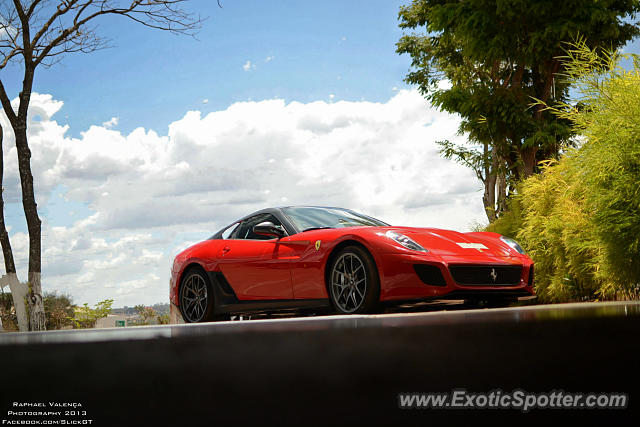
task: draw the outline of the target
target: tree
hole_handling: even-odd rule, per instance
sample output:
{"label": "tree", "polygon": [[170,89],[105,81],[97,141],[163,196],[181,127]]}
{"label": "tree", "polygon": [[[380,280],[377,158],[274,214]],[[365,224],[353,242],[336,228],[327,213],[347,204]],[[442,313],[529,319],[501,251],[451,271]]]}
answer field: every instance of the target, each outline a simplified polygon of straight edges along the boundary
{"label": "tree", "polygon": [[[599,252],[604,258],[596,276],[610,284],[600,289],[602,295],[635,289],[636,294],[640,289],[640,141],[640,55],[623,55],[589,48],[582,39],[572,46],[564,60],[567,64],[565,77],[574,83],[578,97],[577,104],[563,103],[548,108],[554,113],[571,121],[576,129],[586,141],[566,164],[573,169],[586,190],[583,203],[599,245]],[[633,59],[632,70],[626,70],[620,66],[621,59]]]}
{"label": "tree", "polygon": [[[477,0],[472,2],[456,0],[414,0],[410,5],[402,7],[399,14],[400,27],[406,30],[425,29],[425,33],[405,34],[397,44],[397,53],[411,55],[412,67],[405,80],[418,86],[421,92],[436,106],[448,112],[460,114],[462,121],[459,131],[467,135],[472,148],[456,146],[447,141],[441,142],[442,154],[472,168],[485,187],[483,200],[488,219],[492,222],[505,207],[505,200],[510,187],[517,181],[533,174],[539,161],[556,157],[562,147],[571,144],[572,128],[567,121],[552,114],[539,104],[531,108],[534,98],[543,102],[567,100],[569,84],[557,76],[564,71],[560,57],[563,45],[580,34],[590,48],[602,46],[615,50],[640,33],[637,25],[626,22],[621,18],[635,15],[640,9],[639,0],[589,0],[574,2],[508,0]],[[445,79],[450,86],[441,84]]]}
{"label": "tree", "polygon": [[12,249],[4,218],[4,189],[3,185],[4,169],[3,142],[4,138],[4,134],[2,126],[0,126],[0,243],[3,252],[6,275],[1,280],[0,287],[4,288],[5,284],[9,286],[13,300],[13,308],[18,326],[21,331],[28,330],[28,326],[27,305],[25,299],[28,290],[26,285],[22,283],[18,280]]}
{"label": "tree", "polygon": [[94,308],[89,307],[88,303],[84,303],[84,305],[80,307],[75,307],[74,312],[74,316],[69,319],[73,322],[75,328],[93,328],[98,320],[107,316],[111,313],[111,307],[113,303],[114,299],[107,299],[97,303]]}
{"label": "tree", "polygon": [[[589,48],[581,39],[569,48],[563,59],[565,72],[563,77],[569,80],[575,89],[572,102],[555,104],[545,108],[571,122],[582,141],[579,146],[566,152],[558,161],[547,161],[542,167],[542,172],[523,181],[518,195],[512,199],[514,210],[491,224],[487,229],[516,237],[536,263],[536,289],[540,300],[556,302],[601,298],[640,298],[640,132],[640,57],[633,55],[633,68],[627,71],[620,66],[621,55]],[[520,210],[522,215],[511,215]]]}
{"label": "tree", "polygon": [[[123,16],[148,27],[180,34],[192,34],[199,26],[201,19],[185,11],[182,6],[187,0],[13,0],[0,5],[0,71],[11,62],[19,62],[23,68],[23,80],[16,109],[12,106],[11,98],[5,89],[4,82],[0,77],[0,101],[15,135],[22,195],[22,202],[29,236],[28,294],[27,299],[29,310],[29,329],[34,330],[45,330],[45,318],[41,292],[41,221],[38,215],[31,165],[31,155],[27,135],[27,114],[31,97],[35,73],[40,66],[50,66],[67,53],[80,52],[85,53],[106,47],[106,40],[98,36],[94,22],[105,16]],[[11,249],[5,240],[1,240],[8,274],[15,274],[15,269],[6,264]]]}
{"label": "tree", "polygon": [[18,330],[18,323],[17,318],[11,297],[9,294],[4,293],[4,292],[0,286],[0,331],[13,331]]}
{"label": "tree", "polygon": [[137,313],[141,320],[140,324],[147,325],[149,324],[149,319],[152,319],[156,317],[156,312],[153,308],[144,306],[145,305],[137,305],[134,307]]}
{"label": "tree", "polygon": [[43,301],[46,317],[46,327],[48,330],[55,329],[60,329],[66,326],[73,324],[72,319],[74,315],[74,308],[71,296],[65,294],[59,295],[55,293],[45,293],[44,296]]}

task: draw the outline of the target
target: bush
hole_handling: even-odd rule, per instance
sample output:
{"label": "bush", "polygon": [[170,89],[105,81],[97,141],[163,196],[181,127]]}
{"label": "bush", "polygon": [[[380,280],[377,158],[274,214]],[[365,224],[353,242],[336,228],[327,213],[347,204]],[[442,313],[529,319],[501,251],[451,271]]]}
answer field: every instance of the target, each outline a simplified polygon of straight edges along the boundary
{"label": "bush", "polygon": [[16,314],[14,308],[13,301],[11,293],[6,293],[2,290],[0,290],[0,318],[1,318],[4,331],[18,331],[18,324]]}
{"label": "bush", "polygon": [[111,312],[111,307],[113,303],[114,299],[107,299],[97,303],[94,308],[89,307],[88,303],[86,303],[82,306],[74,306],[74,317],[70,319],[73,323],[75,329],[90,328],[94,328],[96,324],[97,320],[108,316]]}
{"label": "bush", "polygon": [[48,330],[61,329],[66,326],[72,326],[73,324],[72,318],[74,315],[74,308],[71,296],[66,294],[59,295],[54,292],[52,293],[45,293],[43,299],[43,303],[45,311],[46,321],[46,329]]}
{"label": "bush", "polygon": [[543,172],[526,180],[522,186],[521,197],[523,208],[523,226],[515,236],[524,246],[536,264],[536,289],[541,301],[554,302],[596,298],[603,283],[598,278],[597,272],[602,263],[601,244],[584,202],[586,190],[584,182],[578,179],[576,169],[573,165],[575,152],[556,163],[549,163],[543,167]]}
{"label": "bush", "polygon": [[581,113],[582,118],[586,123],[584,135],[589,139],[589,143],[584,145],[578,168],[584,175],[585,182],[589,189],[586,200],[589,211],[593,213],[593,219],[598,235],[604,246],[604,252],[607,259],[601,272],[603,276],[611,278],[612,288],[605,291],[615,293],[621,287],[633,287],[640,283],[640,64],[636,58],[634,70],[629,72],[618,69],[611,71],[612,75],[604,81],[601,90],[601,95],[588,111]]}
{"label": "bush", "polygon": [[566,104],[551,108],[561,117],[571,120],[584,141],[580,147],[567,153],[559,161],[546,163],[540,175],[531,177],[522,183],[517,201],[511,203],[523,212],[519,216],[517,208],[507,217],[491,225],[492,230],[508,234],[517,229],[516,237],[536,262],[536,285],[541,301],[563,301],[590,298],[626,298],[638,296],[640,283],[640,59],[633,57],[634,67],[630,72],[619,67],[621,56],[611,54],[602,59],[579,41],[568,51],[566,77],[574,82],[580,96],[576,105]]}
{"label": "bush", "polygon": [[519,190],[514,194],[510,195],[507,201],[507,207],[497,219],[486,227],[484,231],[494,232],[515,239],[519,231],[523,228],[522,207],[522,199],[519,194],[520,190]]}

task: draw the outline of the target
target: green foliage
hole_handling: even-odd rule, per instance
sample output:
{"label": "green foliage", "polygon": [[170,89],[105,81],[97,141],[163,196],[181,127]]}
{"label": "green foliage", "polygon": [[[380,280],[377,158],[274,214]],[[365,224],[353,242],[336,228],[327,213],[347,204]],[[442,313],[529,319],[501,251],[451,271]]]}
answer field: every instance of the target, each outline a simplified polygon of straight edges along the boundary
{"label": "green foliage", "polygon": [[75,328],[93,328],[98,320],[107,316],[111,313],[111,307],[114,301],[113,299],[106,299],[96,304],[94,308],[89,307],[88,303],[86,303],[80,307],[75,307],[74,317],[71,318]]}
{"label": "green foliage", "polygon": [[46,329],[49,330],[60,329],[64,327],[73,325],[74,308],[71,296],[65,294],[59,295],[55,293],[45,293],[43,299],[46,318]]}
{"label": "green foliage", "polygon": [[494,208],[493,189],[496,175],[504,174],[509,188],[536,171],[537,162],[557,158],[560,151],[572,146],[575,128],[568,117],[555,115],[540,104],[531,106],[531,98],[551,103],[566,102],[574,80],[556,78],[567,71],[564,64],[558,57],[563,54],[564,43],[574,40],[579,34],[584,35],[584,43],[601,59],[601,46],[614,50],[640,34],[640,27],[628,19],[640,11],[640,0],[593,0],[571,1],[543,0],[477,0],[471,1],[415,0],[399,10],[399,27],[406,31],[397,44],[397,53],[410,55],[412,62],[405,81],[416,85],[432,104],[443,110],[461,115],[460,134],[466,135],[471,148],[453,145],[447,141],[440,143],[442,155],[473,169],[485,186],[485,208],[491,221],[500,207]]}
{"label": "green foliage", "polygon": [[521,196],[518,191],[507,200],[507,208],[500,217],[486,227],[483,231],[493,232],[515,239],[519,232],[523,227],[523,220]]}
{"label": "green foliage", "polygon": [[18,331],[18,325],[17,318],[14,307],[11,293],[6,293],[2,290],[0,290],[0,317],[2,321],[3,329],[6,331]]}
{"label": "green foliage", "polygon": [[630,72],[619,67],[621,56],[590,49],[582,39],[571,45],[564,59],[567,63],[565,78],[579,90],[575,104],[563,103],[547,109],[572,122],[575,130],[583,136],[584,142],[579,148],[570,151],[558,162],[546,162],[541,175],[528,178],[521,187],[522,226],[516,236],[536,263],[536,284],[539,296],[544,301],[562,301],[589,298],[622,298],[637,297],[640,290],[640,59],[632,56],[634,67]]}
{"label": "green foliage", "polygon": [[536,263],[536,290],[541,301],[554,302],[595,298],[602,284],[595,276],[602,261],[596,231],[584,203],[586,191],[585,186],[573,164],[576,158],[575,152],[558,162],[548,162],[541,174],[533,176],[526,180],[522,186],[521,200],[523,208],[523,226],[515,236]]}
{"label": "green foliage", "polygon": [[[610,286],[603,289],[603,294],[614,293],[640,283],[640,57],[636,56],[607,54],[601,61],[594,52],[586,47],[583,41],[579,41],[569,52],[569,59],[573,65],[566,76],[581,89],[580,108],[568,106],[560,107],[561,112],[574,123],[588,141],[582,148],[576,167],[589,190],[585,200],[587,208],[591,215],[606,258],[600,275],[610,279]],[[632,59],[634,66],[629,72],[618,65],[623,57]]]}
{"label": "green foliage", "polygon": [[139,316],[139,320],[133,323],[136,325],[146,325],[150,324],[150,320],[157,317],[156,311],[151,307],[147,307],[143,305],[136,305],[134,308]]}
{"label": "green foliage", "polygon": [[170,318],[169,314],[164,314],[157,316],[157,320],[158,324],[169,324],[170,322]]}
{"label": "green foliage", "polygon": [[440,146],[440,153],[443,158],[448,159],[454,159],[459,163],[473,170],[478,178],[482,181],[484,177],[481,172],[487,167],[491,160],[490,158],[482,153],[479,148],[473,147],[459,146],[447,140],[442,141],[436,141],[436,144]]}

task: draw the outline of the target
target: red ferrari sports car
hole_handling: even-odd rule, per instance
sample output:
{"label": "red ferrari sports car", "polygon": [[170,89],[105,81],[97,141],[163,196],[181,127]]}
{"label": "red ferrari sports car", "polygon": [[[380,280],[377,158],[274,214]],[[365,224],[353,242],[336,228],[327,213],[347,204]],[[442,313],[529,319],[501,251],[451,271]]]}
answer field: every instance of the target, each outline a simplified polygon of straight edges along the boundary
{"label": "red ferrari sports car", "polygon": [[516,241],[495,233],[483,232],[463,233],[441,229],[392,226],[374,218],[341,208],[295,206],[263,209],[232,223],[207,240],[194,245],[177,255],[173,264],[170,282],[170,299],[186,323],[222,319],[230,315],[321,307],[331,307],[338,313],[373,313],[383,304],[435,299],[509,302],[521,296],[533,296],[534,265]]}

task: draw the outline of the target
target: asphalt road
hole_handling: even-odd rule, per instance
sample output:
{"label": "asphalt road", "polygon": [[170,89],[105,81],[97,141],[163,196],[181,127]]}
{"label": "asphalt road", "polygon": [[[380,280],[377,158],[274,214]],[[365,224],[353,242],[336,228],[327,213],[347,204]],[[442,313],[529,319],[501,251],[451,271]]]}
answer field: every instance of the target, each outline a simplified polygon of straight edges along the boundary
{"label": "asphalt road", "polygon": [[[78,420],[92,420],[92,425],[356,425],[430,425],[493,421],[511,425],[525,421],[542,421],[567,416],[577,423],[637,421],[640,410],[640,386],[636,377],[640,364],[640,303],[636,302],[571,304],[494,309],[395,313],[372,316],[330,316],[94,330],[0,334],[3,385],[0,390],[0,420],[26,420],[28,415],[8,416],[18,403],[77,403],[85,413]],[[630,395],[627,409],[534,409],[526,413],[516,409],[399,409],[399,392],[450,392],[457,389],[478,392],[523,390],[529,392],[621,392]],[[42,410],[29,405],[28,411]]]}

